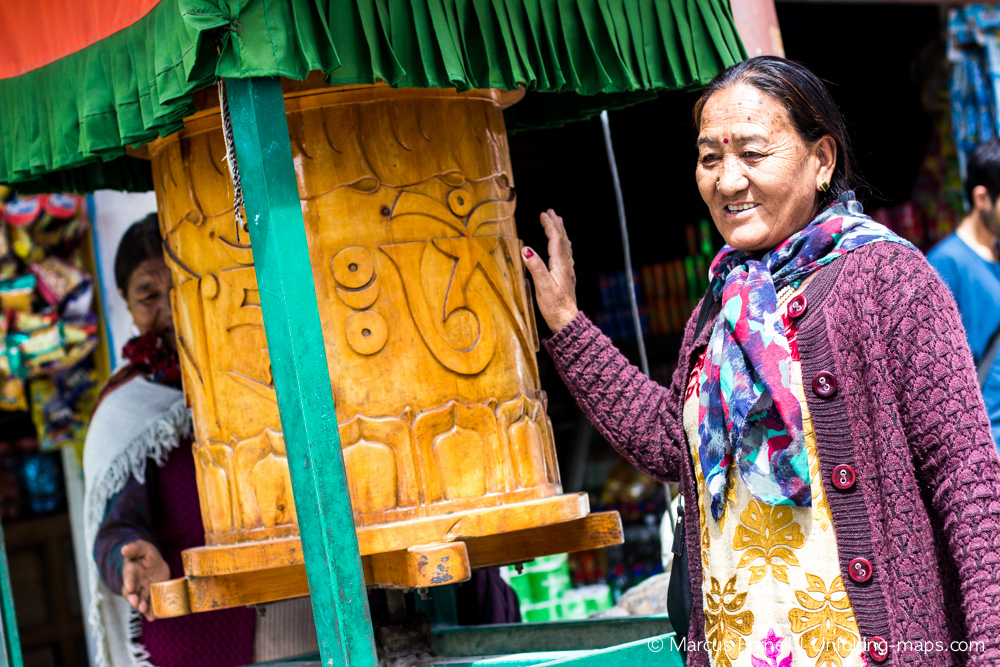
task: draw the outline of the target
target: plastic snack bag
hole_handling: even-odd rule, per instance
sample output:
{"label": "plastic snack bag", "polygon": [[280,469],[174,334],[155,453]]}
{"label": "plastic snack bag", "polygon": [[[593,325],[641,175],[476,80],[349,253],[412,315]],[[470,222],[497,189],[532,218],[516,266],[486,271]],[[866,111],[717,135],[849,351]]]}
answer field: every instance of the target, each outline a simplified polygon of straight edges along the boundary
{"label": "plastic snack bag", "polygon": [[56,257],[51,257],[31,265],[30,270],[36,276],[38,291],[45,300],[52,305],[58,307],[72,294],[83,285],[89,281],[89,276],[79,269]]}
{"label": "plastic snack bag", "polygon": [[0,282],[0,309],[24,312],[32,312],[32,299],[37,282],[35,276],[31,274]]}

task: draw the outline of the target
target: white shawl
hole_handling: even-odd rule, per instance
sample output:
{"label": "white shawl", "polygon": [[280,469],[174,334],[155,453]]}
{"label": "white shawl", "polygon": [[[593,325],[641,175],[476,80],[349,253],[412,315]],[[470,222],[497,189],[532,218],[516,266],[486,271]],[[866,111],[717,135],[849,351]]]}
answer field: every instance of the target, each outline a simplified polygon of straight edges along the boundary
{"label": "white shawl", "polygon": [[88,623],[95,639],[97,667],[154,667],[145,648],[135,640],[141,631],[141,616],[120,595],[109,590],[99,576],[93,550],[95,538],[106,513],[107,503],[123,489],[130,476],[145,484],[145,463],[150,457],[161,467],[168,453],[192,433],[192,420],[181,391],[149,381],[140,376],[125,383],[105,396],[90,425],[85,442],[84,457],[85,495],[84,510],[85,534],[91,602],[88,612]]}

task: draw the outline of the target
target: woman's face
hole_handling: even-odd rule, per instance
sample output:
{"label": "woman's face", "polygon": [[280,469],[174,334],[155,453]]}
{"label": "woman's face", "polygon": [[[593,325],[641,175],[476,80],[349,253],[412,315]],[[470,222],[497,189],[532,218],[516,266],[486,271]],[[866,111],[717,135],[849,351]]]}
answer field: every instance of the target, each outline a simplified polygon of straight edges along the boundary
{"label": "woman's face", "polygon": [[176,349],[176,344],[169,295],[172,284],[170,271],[162,257],[143,261],[130,275],[127,285],[127,293],[123,294],[132,317],[141,334],[156,332],[163,336],[172,349]]}
{"label": "woman's face", "polygon": [[767,251],[806,226],[815,215],[820,184],[831,180],[836,161],[836,145],[832,137],[826,136],[811,144],[806,143],[791,124],[787,111],[773,98],[746,84],[736,84],[713,93],[703,107],[698,142],[699,155],[696,174],[699,190],[721,235],[730,246],[746,252]]}

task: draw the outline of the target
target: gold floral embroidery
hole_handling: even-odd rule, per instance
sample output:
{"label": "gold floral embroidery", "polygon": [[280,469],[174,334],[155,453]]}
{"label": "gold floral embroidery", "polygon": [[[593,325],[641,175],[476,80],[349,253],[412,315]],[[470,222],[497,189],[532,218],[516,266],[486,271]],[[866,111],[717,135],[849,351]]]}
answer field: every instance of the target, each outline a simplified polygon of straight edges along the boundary
{"label": "gold floral embroidery", "polygon": [[717,523],[720,531],[725,530],[726,521],[731,514],[730,507],[734,513],[737,507],[737,477],[738,473],[734,465],[727,471],[726,493],[726,499],[722,514]]}
{"label": "gold floral embroidery", "polygon": [[[784,506],[771,506],[756,500],[751,500],[746,508],[740,515],[741,524],[736,527],[733,538],[733,548],[737,551],[745,551],[736,567],[743,568],[763,557],[764,564],[751,566],[750,585],[762,580],[769,565],[776,580],[789,584],[787,570],[788,565],[798,566],[800,562],[791,548],[801,548],[805,542],[805,538],[799,525],[793,521],[793,514],[791,508]],[[779,559],[785,563],[775,562]]]}
{"label": "gold floral embroidery", "polygon": [[732,661],[737,659],[746,645],[745,637],[753,631],[754,615],[750,610],[740,611],[746,602],[747,592],[736,593],[736,574],[728,580],[723,590],[715,577],[710,578],[710,592],[705,594],[706,610],[705,608],[706,640],[713,660],[712,664],[718,667],[732,667]]}
{"label": "gold floral embroidery", "polygon": [[[698,505],[701,530],[701,558],[703,570],[707,571],[710,567],[709,562],[709,550],[711,543],[711,537],[709,531],[709,522],[703,502],[699,502]],[[693,463],[696,474],[698,497],[701,498],[705,496],[705,481],[702,469],[700,463],[700,458],[697,446],[692,448]]]}
{"label": "gold floral embroidery", "polygon": [[[821,577],[806,572],[806,577],[809,583],[808,592],[796,591],[795,595],[802,608],[794,608],[789,611],[788,616],[793,632],[801,635],[798,642],[810,658],[818,658],[815,667],[842,667],[843,661],[860,642],[860,636],[852,609],[841,576],[836,576],[828,591]],[[809,594],[818,593],[818,598]]]}
{"label": "gold floral embroidery", "polygon": [[823,532],[827,531],[832,523],[832,517],[822,482],[822,475],[815,437],[811,419],[806,417],[807,413],[804,409],[803,414],[803,426],[806,449],[808,457],[812,492],[812,504],[815,518]]}
{"label": "gold floral embroidery", "polygon": [[705,516],[704,510],[702,508],[700,517],[701,523],[701,554],[703,567],[706,571],[709,567],[709,552],[711,545],[711,539],[709,531],[709,524]]}

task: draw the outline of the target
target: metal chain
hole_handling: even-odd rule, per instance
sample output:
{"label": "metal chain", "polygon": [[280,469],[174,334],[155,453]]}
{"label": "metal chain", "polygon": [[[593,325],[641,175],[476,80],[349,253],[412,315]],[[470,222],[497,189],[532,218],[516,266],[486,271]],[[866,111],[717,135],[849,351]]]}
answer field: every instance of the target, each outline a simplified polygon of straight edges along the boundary
{"label": "metal chain", "polygon": [[237,241],[239,242],[239,230],[248,231],[248,225],[244,212],[244,202],[240,176],[235,153],[231,120],[224,79],[220,78],[217,85],[219,94],[220,108],[222,120],[224,139],[226,147],[226,157],[234,190],[234,208],[237,225]]}

